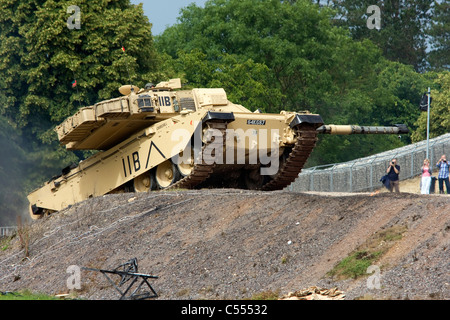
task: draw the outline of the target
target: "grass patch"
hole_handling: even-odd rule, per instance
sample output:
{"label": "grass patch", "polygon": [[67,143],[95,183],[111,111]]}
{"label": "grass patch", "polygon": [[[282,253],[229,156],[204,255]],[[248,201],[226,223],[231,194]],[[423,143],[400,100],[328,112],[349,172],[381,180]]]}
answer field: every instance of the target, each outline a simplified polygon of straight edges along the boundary
{"label": "grass patch", "polygon": [[366,274],[367,268],[375,262],[375,261],[383,252],[379,251],[372,253],[365,250],[357,251],[345,258],[334,267],[328,274],[331,276],[335,276],[337,275],[341,278],[352,278],[356,279],[358,277]]}
{"label": "grass patch", "polygon": [[269,290],[263,292],[254,294],[250,299],[251,300],[278,300],[279,296],[279,292],[277,291],[273,291]]}
{"label": "grass patch", "polygon": [[359,277],[367,275],[367,268],[375,263],[379,259],[398,241],[402,239],[403,233],[407,231],[407,226],[394,226],[385,230],[375,233],[372,237],[368,238],[364,244],[359,247],[348,256],[335,265],[335,267],[327,273],[328,276],[335,277],[339,280],[344,279],[351,278],[355,279]]}
{"label": "grass patch", "polygon": [[2,251],[6,251],[10,246],[10,244],[12,240],[15,236],[14,234],[13,236],[11,236],[0,238],[0,250]]}
{"label": "grass patch", "polygon": [[49,295],[40,293],[32,293],[32,292],[28,290],[24,290],[24,291],[17,292],[13,292],[1,293],[0,296],[0,300],[60,300],[60,299],[54,296]]}

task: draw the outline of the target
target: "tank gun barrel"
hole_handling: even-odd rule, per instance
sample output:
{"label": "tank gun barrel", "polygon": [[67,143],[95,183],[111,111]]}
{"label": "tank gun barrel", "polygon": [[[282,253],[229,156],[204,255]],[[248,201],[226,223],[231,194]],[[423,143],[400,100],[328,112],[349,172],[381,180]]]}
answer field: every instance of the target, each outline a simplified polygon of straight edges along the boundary
{"label": "tank gun barrel", "polygon": [[316,130],[320,133],[327,134],[339,135],[362,134],[408,134],[409,130],[406,125],[402,124],[397,124],[393,126],[386,127],[382,126],[368,126],[346,125],[335,125],[332,124],[328,125],[323,125]]}

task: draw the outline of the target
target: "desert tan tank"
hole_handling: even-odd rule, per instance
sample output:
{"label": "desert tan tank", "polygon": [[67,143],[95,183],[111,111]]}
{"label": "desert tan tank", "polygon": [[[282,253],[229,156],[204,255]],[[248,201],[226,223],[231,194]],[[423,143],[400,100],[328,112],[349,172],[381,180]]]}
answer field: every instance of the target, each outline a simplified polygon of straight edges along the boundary
{"label": "desert tan tank", "polygon": [[144,90],[132,85],[122,86],[119,90],[122,96],[82,108],[55,128],[60,143],[70,150],[99,150],[96,154],[78,164],[63,169],[61,175],[52,179],[28,195],[31,217],[37,218],[90,198],[110,193],[131,191],[140,192],[173,188],[225,187],[270,190],[281,190],[295,180],[315,146],[319,133],[340,134],[364,134],[369,133],[394,134],[407,133],[407,128],[401,125],[389,127],[373,127],[324,125],[321,116],[307,112],[282,112],[278,114],[252,112],[242,106],[229,101],[225,91],[220,88],[181,90],[180,78],[154,85],[148,84]]}

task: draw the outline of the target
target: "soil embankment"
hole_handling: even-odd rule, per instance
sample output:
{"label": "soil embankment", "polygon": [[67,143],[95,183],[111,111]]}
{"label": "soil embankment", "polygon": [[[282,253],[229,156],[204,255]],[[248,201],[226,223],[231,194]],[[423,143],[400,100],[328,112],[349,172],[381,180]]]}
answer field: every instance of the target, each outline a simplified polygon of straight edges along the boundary
{"label": "soil embankment", "polygon": [[[72,265],[91,268],[112,269],[132,258],[137,258],[140,272],[159,276],[152,284],[161,299],[245,299],[262,293],[275,292],[281,297],[289,292],[313,286],[328,288],[337,287],[344,292],[346,299],[364,298],[387,299],[450,299],[450,265],[449,261],[450,231],[450,196],[420,195],[407,193],[319,194],[283,192],[263,192],[227,189],[160,192],[145,194],[116,194],[89,200],[33,223],[24,230],[29,256],[25,259],[19,236],[3,242],[0,254],[0,291],[12,291],[24,289],[52,294],[67,292],[68,267]],[[118,299],[118,294],[100,273],[81,270],[81,288],[76,296],[89,299]],[[376,276],[380,287],[367,285],[369,274],[355,278],[343,278],[335,267],[341,260],[352,256],[362,261],[370,255],[371,263],[380,269]]]}

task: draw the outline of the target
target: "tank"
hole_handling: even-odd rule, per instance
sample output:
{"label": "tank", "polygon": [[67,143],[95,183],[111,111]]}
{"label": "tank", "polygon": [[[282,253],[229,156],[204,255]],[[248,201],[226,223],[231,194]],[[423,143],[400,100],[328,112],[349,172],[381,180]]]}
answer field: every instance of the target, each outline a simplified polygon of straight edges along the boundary
{"label": "tank", "polygon": [[55,128],[60,143],[70,150],[99,150],[93,156],[63,169],[61,173],[28,195],[30,214],[34,219],[63,209],[78,202],[111,193],[128,192],[146,192],[165,189],[220,188],[237,188],[267,190],[281,190],[296,179],[316,144],[318,134],[399,134],[409,132],[403,124],[389,127],[372,127],[345,125],[324,125],[321,116],[307,111],[297,112],[282,111],[278,114],[252,112],[241,105],[230,102],[223,88],[201,88],[182,91],[180,78],[155,85],[147,84],[143,90],[131,84],[119,87],[120,97],[100,102],[95,105],[81,108]]}

